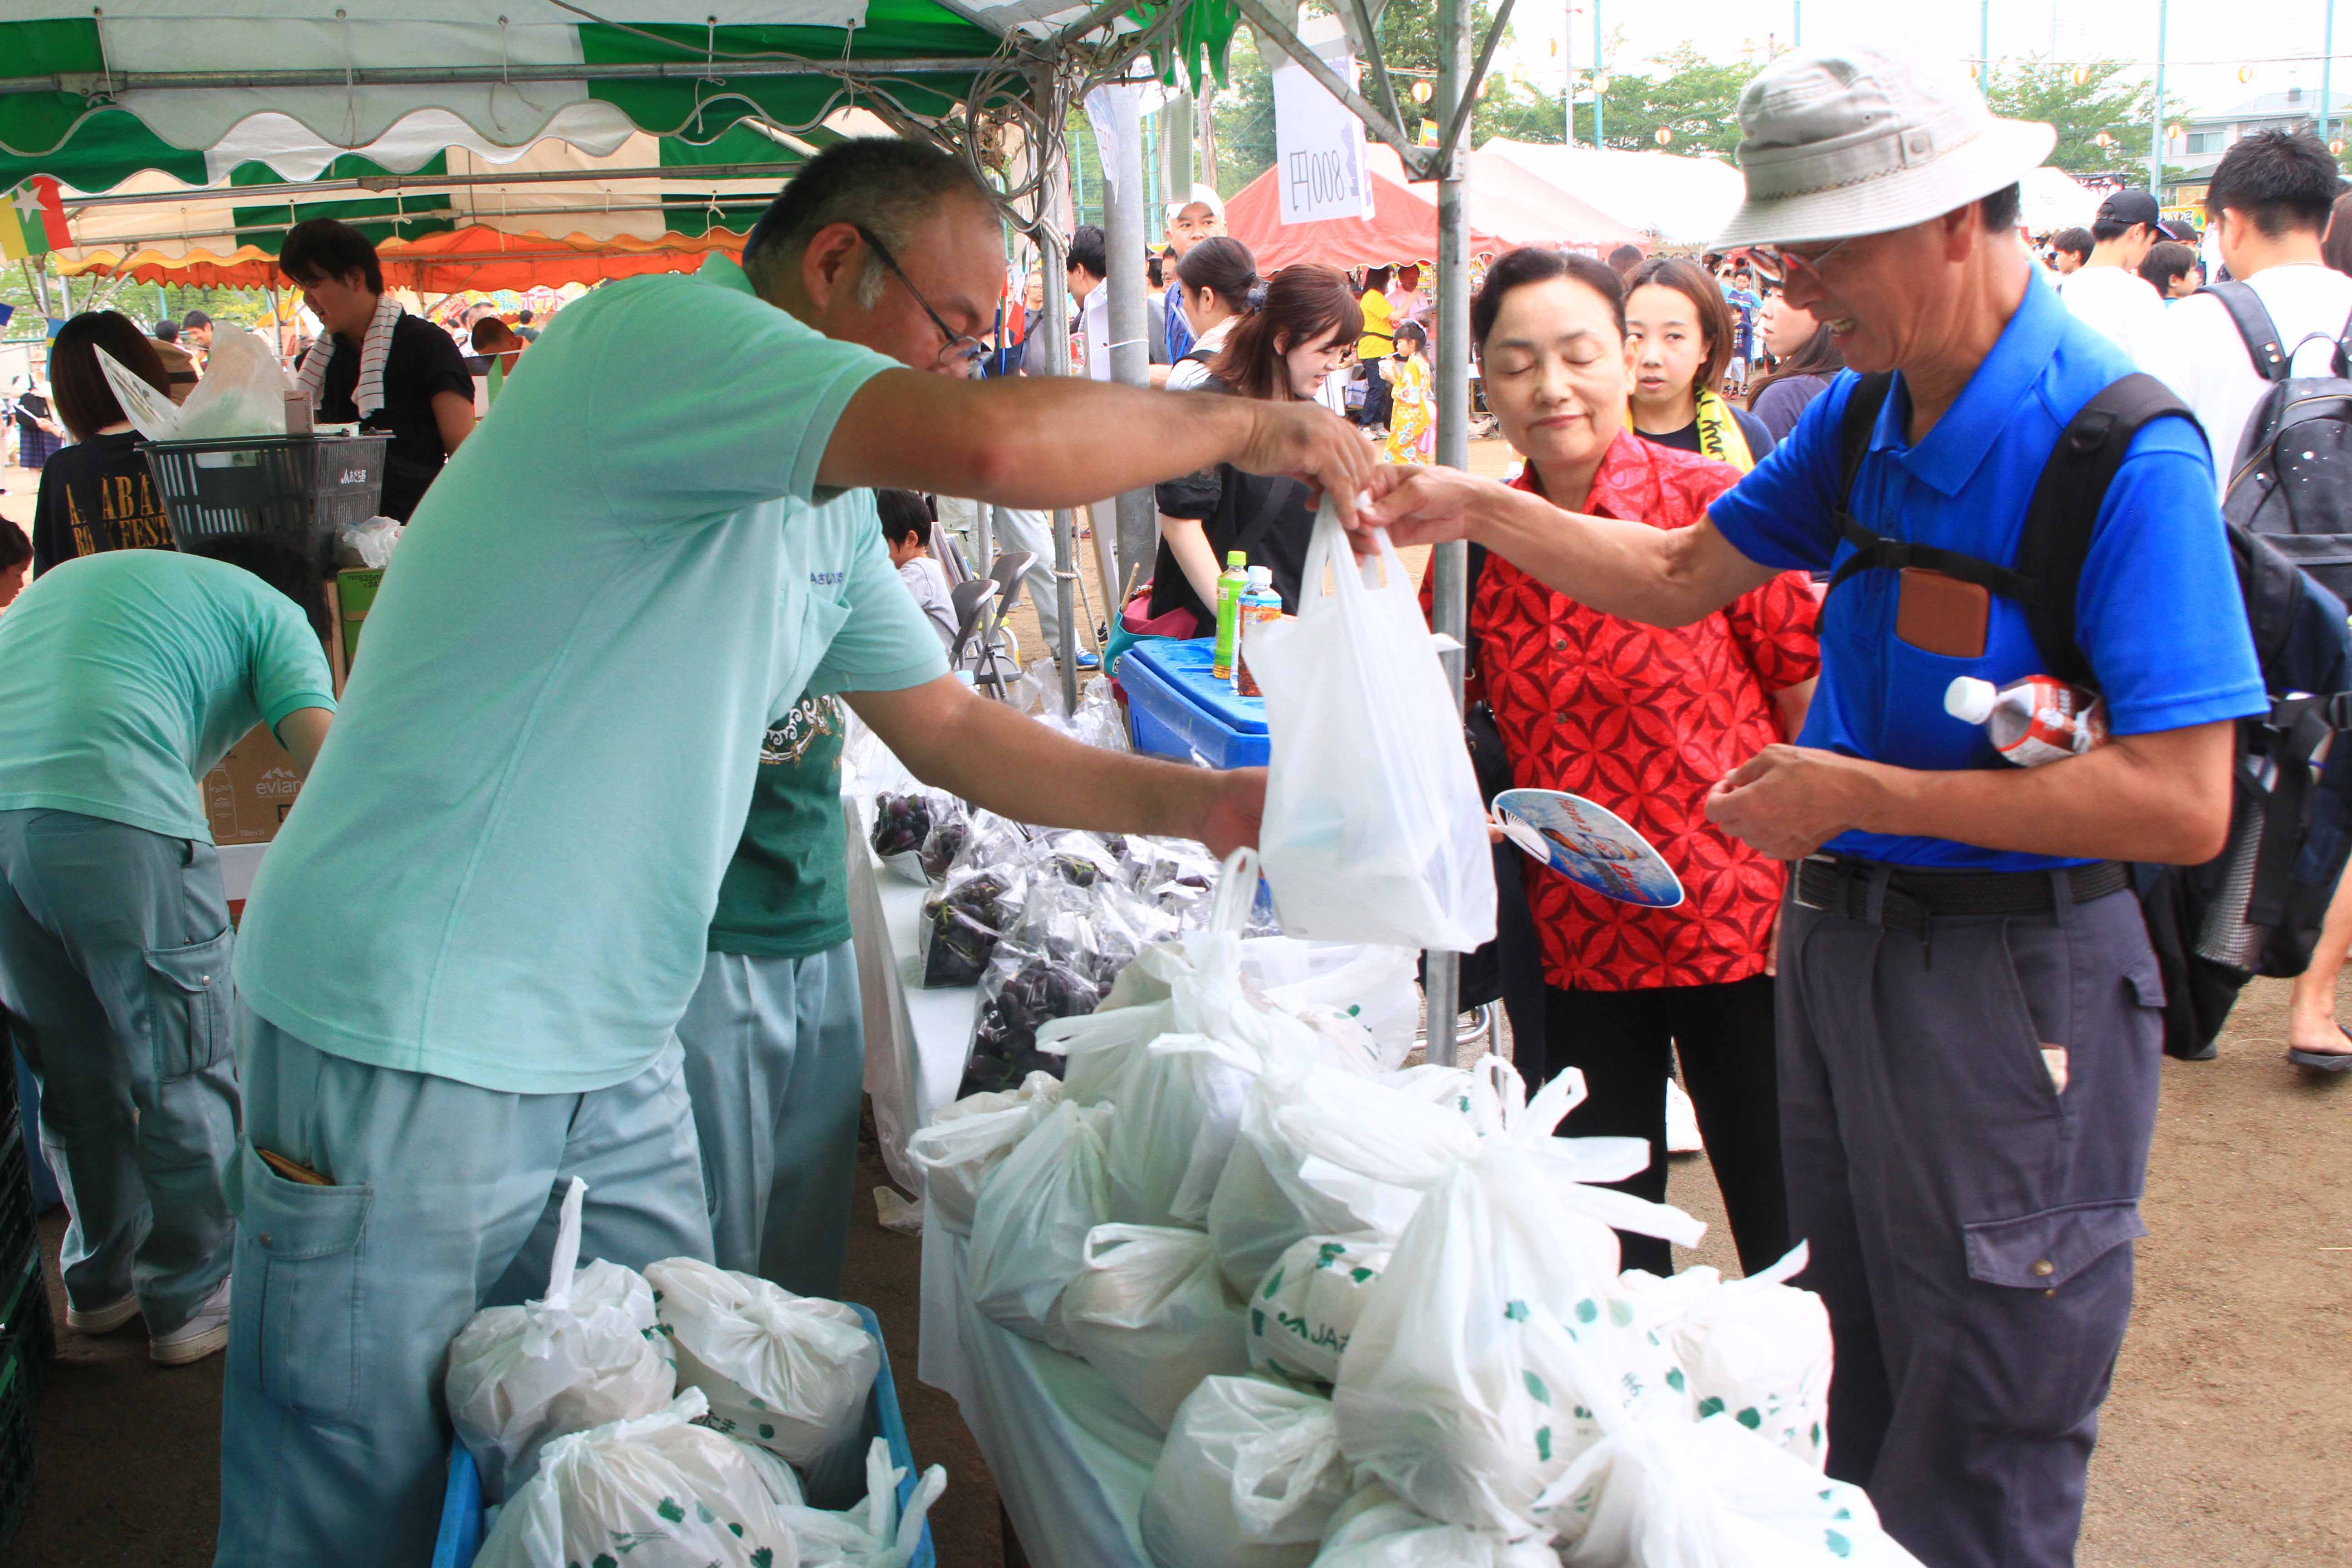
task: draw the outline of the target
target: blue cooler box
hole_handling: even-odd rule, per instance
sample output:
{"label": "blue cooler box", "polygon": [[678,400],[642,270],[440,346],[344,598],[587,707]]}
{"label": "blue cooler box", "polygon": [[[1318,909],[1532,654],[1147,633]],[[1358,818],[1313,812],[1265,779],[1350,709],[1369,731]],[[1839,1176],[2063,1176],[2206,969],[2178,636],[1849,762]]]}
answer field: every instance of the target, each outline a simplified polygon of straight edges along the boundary
{"label": "blue cooler box", "polygon": [[[887,1441],[892,1464],[904,1472],[897,1489],[901,1510],[912,1496],[918,1476],[878,1321],[866,1308],[850,1302],[882,1353],[856,1438],[830,1455],[803,1479],[808,1506],[839,1511],[852,1507],[866,1495],[866,1456],[875,1436]],[[468,1450],[461,1442],[453,1443],[439,1533],[431,1568],[470,1568],[487,1533],[478,1472]],[[935,1550],[928,1520],[909,1568],[935,1568]]]}
{"label": "blue cooler box", "polygon": [[1139,752],[1223,769],[1266,765],[1270,752],[1264,700],[1238,695],[1228,682],[1213,678],[1213,637],[1189,640],[1150,639],[1136,643],[1121,657],[1117,673],[1129,700],[1133,744]]}

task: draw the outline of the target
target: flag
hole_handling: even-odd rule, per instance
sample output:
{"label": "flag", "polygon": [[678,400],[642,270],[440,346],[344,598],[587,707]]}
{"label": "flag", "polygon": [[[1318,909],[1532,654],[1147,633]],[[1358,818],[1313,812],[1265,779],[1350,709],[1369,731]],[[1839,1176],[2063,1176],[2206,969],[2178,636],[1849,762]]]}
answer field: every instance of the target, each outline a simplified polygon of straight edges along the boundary
{"label": "flag", "polygon": [[66,248],[72,243],[62,206],[58,180],[48,176],[36,176],[11,192],[0,205],[0,258],[12,259],[41,257],[53,250]]}

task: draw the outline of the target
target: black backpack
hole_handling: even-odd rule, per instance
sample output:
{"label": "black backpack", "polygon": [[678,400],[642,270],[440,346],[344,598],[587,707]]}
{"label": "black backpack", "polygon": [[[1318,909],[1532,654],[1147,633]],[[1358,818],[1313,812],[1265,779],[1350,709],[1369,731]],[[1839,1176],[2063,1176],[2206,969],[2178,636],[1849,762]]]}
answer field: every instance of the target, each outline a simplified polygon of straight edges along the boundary
{"label": "black backpack", "polygon": [[2249,418],[2223,486],[2225,519],[2268,540],[2279,552],[2342,598],[2352,599],[2352,320],[2334,344],[2329,376],[2294,377],[2291,365],[2296,352],[2320,333],[2286,347],[2258,295],[2248,284],[2231,280],[2203,289],[2227,310],[2269,393]]}
{"label": "black backpack", "polygon": [[[2330,744],[2352,721],[2352,645],[2344,601],[2278,547],[2279,540],[2230,519],[2225,524],[2271,711],[2239,722],[2231,842],[2217,859],[2198,867],[2135,866],[2135,883],[2167,986],[2166,1051],[2179,1058],[2207,1058],[2238,991],[2253,973],[2291,977],[2306,966],[2336,883],[2352,851],[2352,744]],[[2046,462],[2029,507],[2013,570],[1951,551],[1881,537],[1852,517],[1851,492],[1892,376],[1864,376],[1846,406],[1841,429],[1841,530],[1857,550],[1831,577],[1832,589],[1860,570],[1919,566],[1979,584],[2022,605],[2047,674],[2095,691],[2096,679],[2074,637],[2078,584],[2102,500],[2135,435],[2153,418],[2194,416],[2158,380],[2144,374],[2126,375],[2090,399],[2065,427]]]}

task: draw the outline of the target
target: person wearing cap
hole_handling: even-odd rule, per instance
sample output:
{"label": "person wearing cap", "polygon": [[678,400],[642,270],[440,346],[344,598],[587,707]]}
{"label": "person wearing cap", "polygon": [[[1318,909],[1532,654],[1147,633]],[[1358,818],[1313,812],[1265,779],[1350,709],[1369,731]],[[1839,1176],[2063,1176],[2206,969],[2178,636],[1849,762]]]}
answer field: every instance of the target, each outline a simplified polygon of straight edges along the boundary
{"label": "person wearing cap", "polygon": [[[2327,264],[2326,243],[2352,206],[2340,197],[2337,161],[2315,134],[2263,130],[2238,139],[2214,167],[2205,200],[2209,226],[2232,282],[2220,285],[2268,321],[2264,337],[2286,349],[2293,377],[2327,377],[2336,342],[2352,332],[2352,277]],[[2231,460],[2274,384],[2263,375],[2221,295],[2211,292],[2180,300],[2167,311],[2164,331],[2147,365],[2195,411],[2217,459],[2219,489],[2226,495]],[[2352,877],[2341,880],[2307,967],[2294,982],[2288,1010],[2286,1052],[2292,1064],[2315,1073],[2352,1073],[2352,1037],[2336,1020],[2336,984],[2352,944]]]}
{"label": "person wearing cap", "polygon": [[[1202,239],[1225,234],[1224,205],[1213,188],[1204,184],[1195,184],[1186,203],[1170,205],[1165,234],[1167,246],[1174,251],[1177,263]],[[1167,363],[1180,363],[1197,340],[1182,308],[1181,281],[1171,279],[1162,296]]]}
{"label": "person wearing cap", "polygon": [[2152,247],[2165,238],[2156,198],[2146,191],[2129,190],[2111,194],[2101,205],[2091,230],[2094,245],[2085,264],[2058,281],[2058,292],[2075,317],[2107,336],[2137,365],[2145,364],[2165,323],[2162,297],[2138,271]]}
{"label": "person wearing cap", "polygon": [[[1670,627],[1688,625],[1787,569],[1829,570],[1874,547],[1825,598],[1820,684],[1795,743],[1769,745],[1728,773],[1706,800],[1709,818],[1749,846],[1797,866],[1779,934],[1778,1078],[1791,1233],[1811,1247],[1805,1281],[1825,1300],[1838,1347],[1828,1430],[1830,1474],[1864,1484],[1890,1532],[1931,1568],[2053,1568],[2072,1563],[2098,1415],[2129,1314],[2139,1202],[2158,1101],[2163,990],[2126,863],[2201,863],[2221,851],[2230,822],[2233,721],[2268,710],[2221,523],[2203,435],[2186,418],[2155,417],[2134,436],[2096,517],[2076,600],[2076,635],[2108,705],[2110,742],[2044,767],[2013,768],[1944,703],[1956,675],[2005,684],[2044,669],[2021,604],[1899,553],[1932,546],[1957,573],[2014,565],[2028,503],[2069,419],[2133,363],[2063,305],[2015,236],[2021,179],[2050,153],[2052,128],[1994,119],[1968,79],[1948,65],[1884,47],[1784,54],[1753,79],[1739,103],[1746,199],[1718,243],[1748,247],[1833,334],[1849,367],[1766,459],[1688,527],[1667,530],[1567,512],[1494,482],[1440,468],[1385,470],[1358,524],[1387,526],[1398,545],[1468,537],[1592,610]],[[1848,495],[1842,429],[1859,398],[1863,447]],[[1544,350],[1566,367],[1591,346],[1567,339]]]}
{"label": "person wearing cap", "polygon": [[214,331],[213,319],[202,310],[189,310],[183,317],[180,324],[182,340],[196,351],[208,355],[213,342]]}

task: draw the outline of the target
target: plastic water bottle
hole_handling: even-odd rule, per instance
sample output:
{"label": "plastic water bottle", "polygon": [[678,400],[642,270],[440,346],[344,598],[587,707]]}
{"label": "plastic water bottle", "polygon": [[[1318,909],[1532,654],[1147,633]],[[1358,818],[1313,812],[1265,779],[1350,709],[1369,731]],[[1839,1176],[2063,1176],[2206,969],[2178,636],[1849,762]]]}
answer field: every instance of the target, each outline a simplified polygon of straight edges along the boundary
{"label": "plastic water bottle", "polygon": [[1212,669],[1213,679],[1230,682],[1234,677],[1239,634],[1239,601],[1247,585],[1246,561],[1244,552],[1233,551],[1228,553],[1226,569],[1217,579],[1217,599],[1215,608],[1215,632]]}
{"label": "plastic water bottle", "polygon": [[1236,689],[1239,695],[1252,697],[1263,695],[1251,673],[1248,662],[1249,643],[1257,625],[1281,619],[1284,608],[1280,595],[1273,587],[1271,568],[1260,565],[1247,568],[1248,585],[1239,600],[1236,669]]}
{"label": "plastic water bottle", "polygon": [[1966,722],[1984,727],[1999,753],[2012,764],[2032,767],[2085,752],[2107,740],[2108,727],[2102,700],[2045,675],[2034,675],[1997,689],[1990,681],[1964,676],[1952,680],[1945,698],[1946,711]]}

